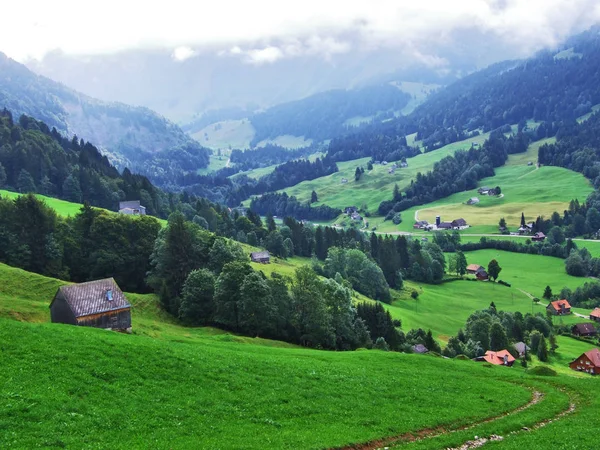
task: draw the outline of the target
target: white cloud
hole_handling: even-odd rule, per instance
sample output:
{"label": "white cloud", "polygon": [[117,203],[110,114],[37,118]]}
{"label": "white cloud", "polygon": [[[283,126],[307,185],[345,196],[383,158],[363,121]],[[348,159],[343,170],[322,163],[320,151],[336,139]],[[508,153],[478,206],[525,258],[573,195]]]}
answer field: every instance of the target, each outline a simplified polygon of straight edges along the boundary
{"label": "white cloud", "polygon": [[195,55],[196,53],[194,50],[187,46],[180,46],[182,47],[177,47],[173,52],[172,57],[177,61],[184,61]]}
{"label": "white cloud", "polygon": [[198,2],[186,0],[155,1],[141,0],[88,0],[31,0],[3,4],[0,19],[0,50],[17,59],[39,58],[49,51],[59,49],[70,54],[87,54],[108,53],[131,48],[158,48],[176,49],[173,55],[177,59],[192,56],[191,49],[207,48],[241,56],[255,63],[264,63],[301,55],[318,55],[326,58],[358,48],[395,47],[420,49],[424,46],[449,41],[454,31],[471,29],[491,34],[514,46],[519,53],[526,54],[545,46],[555,44],[569,34],[599,22],[600,6],[596,0],[420,0],[416,2],[392,0],[306,0],[294,3],[277,0]]}

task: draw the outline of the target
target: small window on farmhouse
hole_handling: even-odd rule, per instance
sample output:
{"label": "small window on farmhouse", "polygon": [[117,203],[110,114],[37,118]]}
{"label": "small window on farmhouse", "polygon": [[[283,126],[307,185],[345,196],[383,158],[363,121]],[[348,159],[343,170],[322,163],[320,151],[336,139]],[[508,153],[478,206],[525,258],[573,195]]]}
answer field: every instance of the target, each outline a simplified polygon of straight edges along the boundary
{"label": "small window on farmhouse", "polygon": [[110,289],[106,291],[106,300],[108,301],[112,301],[113,299],[113,291]]}

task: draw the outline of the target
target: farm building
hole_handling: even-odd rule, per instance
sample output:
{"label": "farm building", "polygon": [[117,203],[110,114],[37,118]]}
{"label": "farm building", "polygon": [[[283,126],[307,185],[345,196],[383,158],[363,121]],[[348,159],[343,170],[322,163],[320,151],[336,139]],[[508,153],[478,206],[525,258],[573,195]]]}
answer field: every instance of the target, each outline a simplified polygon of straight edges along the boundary
{"label": "farm building", "polygon": [[344,213],[348,215],[353,215],[351,214],[356,213],[358,212],[358,208],[355,206],[349,206],[344,209]]}
{"label": "farm building", "polygon": [[481,195],[487,195],[490,189],[489,187],[483,186],[485,187],[481,187],[478,189],[478,193]]}
{"label": "farm building", "polygon": [[571,329],[572,334],[578,336],[593,336],[597,335],[597,331],[593,324],[589,323],[581,323],[574,325]]}
{"label": "farm building", "polygon": [[119,202],[119,213],[123,214],[132,215],[146,215],[146,207],[142,206],[140,200],[134,201],[127,201]]}
{"label": "farm building", "polygon": [[268,251],[262,251],[260,252],[254,252],[250,253],[250,257],[252,262],[262,263],[265,264],[269,264],[270,262],[270,255]]}
{"label": "farm building", "polygon": [[581,371],[589,373],[595,375],[600,373],[600,350],[595,348],[584,353],[579,357],[569,364],[570,368],[577,371]]}
{"label": "farm building", "polygon": [[561,300],[553,301],[545,308],[549,311],[554,315],[566,315],[571,314],[571,306],[567,300],[563,299]]}
{"label": "farm building", "polygon": [[56,323],[61,323],[131,332],[131,306],[112,277],[105,279],[70,285],[60,287],[50,305],[51,322]]}
{"label": "farm building", "polygon": [[506,350],[501,350],[496,352],[489,350],[483,356],[475,358],[475,361],[486,362],[491,364],[498,365],[512,366],[516,359]]}
{"label": "farm building", "polygon": [[482,268],[478,271],[477,271],[475,275],[478,280],[481,281],[487,281],[489,278],[489,276],[487,272]]}
{"label": "farm building", "polygon": [[401,169],[402,168],[406,168],[408,167],[408,163],[406,161],[402,161],[400,164]]}
{"label": "farm building", "polygon": [[342,178],[341,181],[342,184],[346,184],[348,181],[348,179],[346,178]]}
{"label": "farm building", "polygon": [[478,271],[483,270],[483,267],[477,264],[471,264],[467,266],[467,270],[466,268],[468,274],[476,274]]}
{"label": "farm building", "polygon": [[590,320],[593,320],[597,322],[600,322],[600,308],[595,308],[590,314]]}
{"label": "farm building", "polygon": [[468,225],[465,219],[461,218],[460,218],[452,221],[451,224],[453,229],[463,229],[468,228]]}
{"label": "farm building", "polygon": [[540,232],[537,232],[531,237],[532,241],[536,241],[539,242],[544,241],[546,237],[544,233]]}
{"label": "farm building", "polygon": [[515,351],[516,350],[517,351],[520,357],[524,356],[526,352],[530,350],[530,347],[528,346],[523,342],[518,342],[514,344]]}
{"label": "farm building", "polygon": [[478,197],[471,197],[466,203],[468,204],[466,205],[471,205],[478,204],[480,201]]}
{"label": "farm building", "polygon": [[430,224],[426,221],[417,221],[413,226],[414,229],[422,229],[428,226]]}
{"label": "farm building", "polygon": [[452,223],[450,222],[441,222],[437,225],[437,229],[444,229],[448,230],[452,229]]}

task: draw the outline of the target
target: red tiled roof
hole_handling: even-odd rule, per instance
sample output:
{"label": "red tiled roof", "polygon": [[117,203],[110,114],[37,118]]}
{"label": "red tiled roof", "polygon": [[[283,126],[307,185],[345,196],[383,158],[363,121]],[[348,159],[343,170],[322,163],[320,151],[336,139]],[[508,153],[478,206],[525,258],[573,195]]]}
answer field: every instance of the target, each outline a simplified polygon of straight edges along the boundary
{"label": "red tiled roof", "polygon": [[593,349],[586,352],[585,353],[585,354],[596,367],[600,367],[600,350],[596,348]]}
{"label": "red tiled roof", "polygon": [[483,267],[477,264],[471,264],[467,266],[467,270],[470,271],[477,271]]}
{"label": "red tiled roof", "polygon": [[600,308],[595,308],[590,314],[591,317],[595,317],[600,318]]}
{"label": "red tiled roof", "polygon": [[515,358],[506,350],[501,350],[497,352],[491,351],[487,351],[483,358],[488,362],[492,364],[499,365],[504,365],[504,356],[507,356],[507,362],[510,363],[515,361]]}
{"label": "red tiled roof", "polygon": [[563,300],[559,300],[551,302],[552,307],[556,310],[559,311],[561,310],[561,304],[564,304],[564,307],[569,309],[572,307],[566,299],[561,299]]}

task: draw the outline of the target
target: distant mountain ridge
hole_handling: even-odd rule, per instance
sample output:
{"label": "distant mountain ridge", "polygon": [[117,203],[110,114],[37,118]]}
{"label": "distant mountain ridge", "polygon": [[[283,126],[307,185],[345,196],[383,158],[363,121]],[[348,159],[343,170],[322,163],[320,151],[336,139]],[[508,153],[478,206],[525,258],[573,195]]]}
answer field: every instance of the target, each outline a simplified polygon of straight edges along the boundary
{"label": "distant mountain ridge", "polygon": [[169,184],[174,174],[199,169],[208,165],[208,151],[182,131],[178,126],[148,108],[130,106],[122,103],[100,101],[75,91],[46,77],[34,74],[26,67],[0,53],[0,107],[6,107],[16,115],[25,114],[43,121],[69,137],[74,134],[83,139],[95,142],[116,166],[121,169],[125,167],[148,176],[161,185]]}

